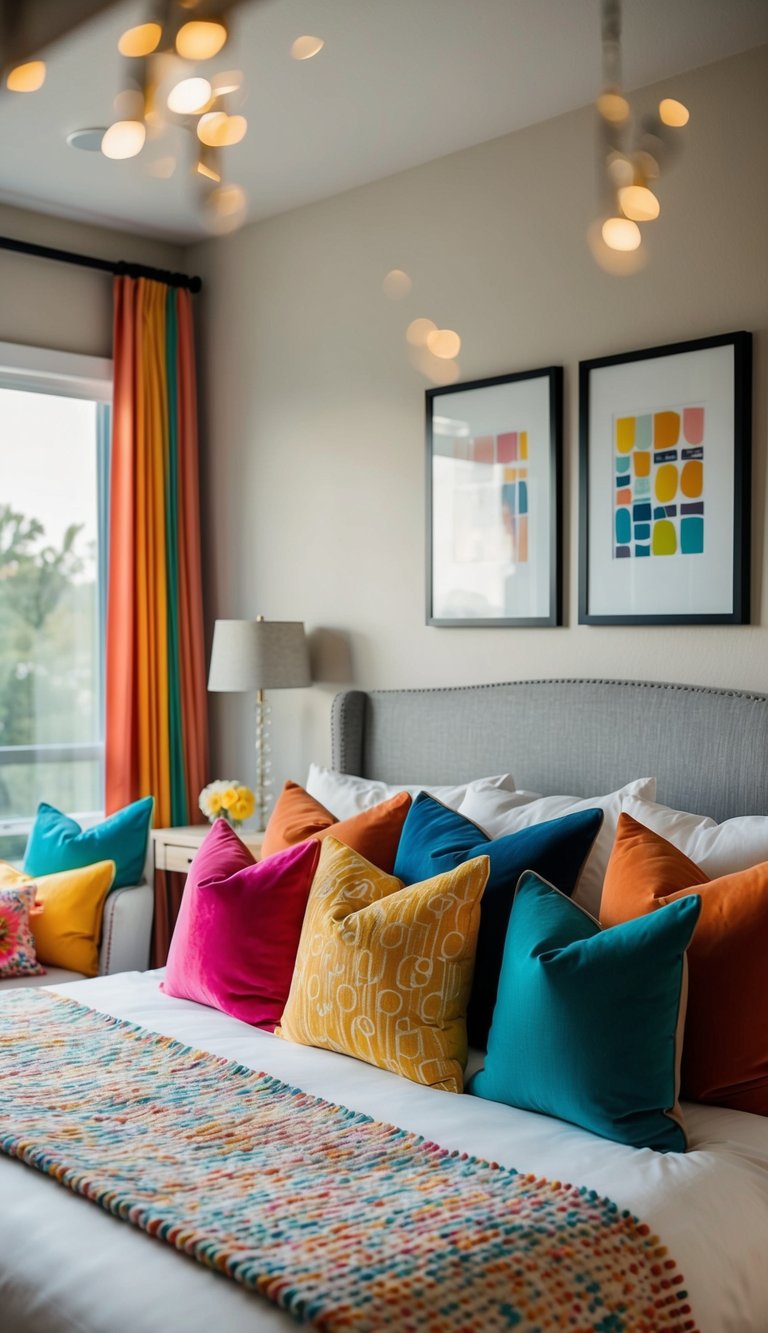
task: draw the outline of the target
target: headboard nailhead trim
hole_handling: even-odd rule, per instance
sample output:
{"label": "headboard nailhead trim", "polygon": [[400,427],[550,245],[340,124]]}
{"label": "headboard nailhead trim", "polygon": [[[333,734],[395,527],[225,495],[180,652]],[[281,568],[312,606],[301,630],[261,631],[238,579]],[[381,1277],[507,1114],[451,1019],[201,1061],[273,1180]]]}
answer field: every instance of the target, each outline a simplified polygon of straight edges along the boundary
{"label": "headboard nailhead trim", "polygon": [[[697,693],[720,697],[735,697],[761,704],[768,704],[768,694],[749,692],[739,690],[661,682],[635,681],[604,678],[536,678],[504,682],[486,682],[469,685],[452,685],[433,687],[374,689],[367,692],[376,695],[406,693],[410,695],[448,693],[467,691],[474,692],[485,689],[512,688],[531,685],[558,685],[581,686],[606,685],[629,688]],[[334,700],[334,711],[336,711],[336,701],[340,699],[339,711],[339,722],[343,719],[344,695],[337,695]]]}

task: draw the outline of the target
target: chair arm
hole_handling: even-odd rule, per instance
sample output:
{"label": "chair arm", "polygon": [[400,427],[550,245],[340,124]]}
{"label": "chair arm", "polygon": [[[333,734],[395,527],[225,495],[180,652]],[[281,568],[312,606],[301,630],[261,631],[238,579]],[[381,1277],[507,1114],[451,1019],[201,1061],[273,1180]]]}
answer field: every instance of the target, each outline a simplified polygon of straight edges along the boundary
{"label": "chair arm", "polygon": [[99,973],[105,975],[134,970],[146,970],[149,964],[150,941],[154,903],[154,895],[150,884],[144,883],[139,885],[121,888],[110,893],[106,900],[103,918]]}

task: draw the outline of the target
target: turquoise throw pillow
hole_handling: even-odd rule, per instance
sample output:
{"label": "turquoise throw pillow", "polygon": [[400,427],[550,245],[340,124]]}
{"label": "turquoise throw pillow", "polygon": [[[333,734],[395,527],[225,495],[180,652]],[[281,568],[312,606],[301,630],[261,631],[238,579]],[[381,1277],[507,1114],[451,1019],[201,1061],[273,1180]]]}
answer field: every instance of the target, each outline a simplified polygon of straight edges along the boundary
{"label": "turquoise throw pillow", "polygon": [[76,821],[49,804],[41,803],[38,808],[34,824],[28,840],[23,867],[27,875],[38,876],[78,869],[106,860],[114,861],[117,869],[112,889],[133,885],[141,882],[154,803],[153,797],[145,797],[121,809],[94,827],[83,829]]}
{"label": "turquoise throw pillow", "polygon": [[520,879],[511,916],[485,1066],[469,1083],[473,1095],[568,1120],[603,1137],[631,1146],[666,1151],[686,1151],[686,1141],[679,1104],[679,1060],[685,1012],[686,952],[699,916],[701,901],[697,894],[683,897],[646,916],[607,929],[533,872]]}
{"label": "turquoise throw pillow", "polygon": [[471,1046],[484,1050],[493,1014],[509,918],[517,882],[524,871],[530,869],[556,884],[565,893],[572,894],[604,817],[600,809],[581,811],[523,829],[492,841],[475,823],[423,792],[412,804],[403,828],[393,873],[407,884],[419,883],[481,854],[490,857],[489,878],[482,899],[474,978],[467,1016],[468,1041]]}

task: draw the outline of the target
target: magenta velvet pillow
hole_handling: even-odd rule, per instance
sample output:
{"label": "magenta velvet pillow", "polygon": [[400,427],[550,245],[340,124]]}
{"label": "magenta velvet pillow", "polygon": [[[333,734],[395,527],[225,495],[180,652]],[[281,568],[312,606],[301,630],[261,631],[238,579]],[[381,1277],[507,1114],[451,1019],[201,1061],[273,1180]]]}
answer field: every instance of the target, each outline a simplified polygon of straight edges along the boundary
{"label": "magenta velvet pillow", "polygon": [[202,1003],[266,1030],[273,1030],[280,1019],[288,997],[307,900],[320,852],[320,843],[313,839],[257,862],[224,819],[218,819],[204,841],[191,865],[171,943],[162,989],[169,995]]}

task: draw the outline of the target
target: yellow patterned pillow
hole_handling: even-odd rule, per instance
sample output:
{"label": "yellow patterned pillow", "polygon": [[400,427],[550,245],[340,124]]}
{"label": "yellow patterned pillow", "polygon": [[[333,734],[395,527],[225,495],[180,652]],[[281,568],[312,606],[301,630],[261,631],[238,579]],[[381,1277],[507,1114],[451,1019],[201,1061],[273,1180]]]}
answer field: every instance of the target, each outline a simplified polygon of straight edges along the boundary
{"label": "yellow patterned pillow", "polygon": [[277,1034],[287,1039],[348,1054],[426,1085],[454,1092],[463,1091],[463,1070],[467,1060],[466,1011],[472,978],[482,895],[489,872],[488,856],[481,856],[409,888],[330,836],[324,839],[304,921],[289,997]]}
{"label": "yellow patterned pillow", "polygon": [[104,861],[85,867],[37,877],[16,870],[6,863],[0,862],[0,886],[36,885],[36,902],[43,904],[42,914],[31,918],[30,925],[35,941],[36,954],[40,963],[81,973],[90,977],[98,975],[99,950],[104,902],[115,877],[116,867],[114,861]]}

